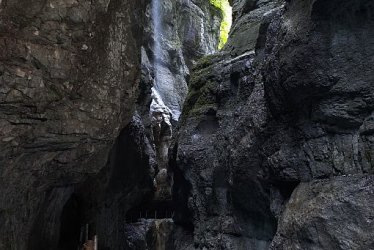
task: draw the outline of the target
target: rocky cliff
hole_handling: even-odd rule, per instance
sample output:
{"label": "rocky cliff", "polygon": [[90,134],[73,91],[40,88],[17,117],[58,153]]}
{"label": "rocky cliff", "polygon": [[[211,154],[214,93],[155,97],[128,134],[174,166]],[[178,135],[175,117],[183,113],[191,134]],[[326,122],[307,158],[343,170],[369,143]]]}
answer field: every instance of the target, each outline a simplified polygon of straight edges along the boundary
{"label": "rocky cliff", "polygon": [[[89,0],[2,0],[0,4],[0,190],[0,250],[46,249],[71,250],[97,235],[99,249],[343,249],[374,249],[373,175],[374,155],[374,4],[369,0],[230,0],[233,9],[233,23],[228,42],[221,51],[217,51],[221,13],[207,0],[160,0],[159,13],[161,34],[155,34],[151,0]],[[156,200],[158,179],[171,177],[172,201]],[[158,91],[158,107],[150,105],[156,100],[151,87]],[[155,43],[160,45],[160,54],[155,51]]]}
{"label": "rocky cliff", "polygon": [[120,1],[112,0],[88,1],[62,0],[40,1],[6,0],[0,2],[1,89],[0,140],[2,151],[0,155],[0,249],[73,249],[84,240],[82,233],[91,239],[95,233],[99,235],[101,248],[119,249],[127,246],[124,235],[126,216],[127,211],[152,195],[158,162],[154,141],[149,128],[150,90],[153,84],[152,64],[159,59],[171,88],[161,92],[167,104],[180,110],[187,91],[188,69],[198,57],[216,51],[221,13],[207,1],[163,1],[162,15],[164,27],[162,58],[153,58],[153,38],[150,8],[151,1]]}
{"label": "rocky cliff", "polygon": [[373,4],[369,1],[248,1],[233,1],[234,11],[234,23],[228,43],[222,52],[202,59],[192,71],[189,94],[184,107],[183,117],[170,159],[179,180],[175,185],[175,198],[181,205],[175,218],[178,223],[193,229],[194,246],[201,249],[372,249],[374,242],[367,236],[374,233],[373,212],[369,201],[373,199],[373,160],[373,136],[371,126],[373,118],[373,54]]}
{"label": "rocky cliff", "polygon": [[84,180],[88,175],[96,173],[105,165],[113,142],[123,127],[127,125],[131,119],[135,104],[140,77],[140,59],[141,33],[145,10],[143,1],[89,1],[61,0],[41,1],[7,0],[1,2],[0,44],[1,48],[0,135],[0,177],[0,249],[54,249],[58,241],[58,230],[62,208],[72,192],[72,186]]}

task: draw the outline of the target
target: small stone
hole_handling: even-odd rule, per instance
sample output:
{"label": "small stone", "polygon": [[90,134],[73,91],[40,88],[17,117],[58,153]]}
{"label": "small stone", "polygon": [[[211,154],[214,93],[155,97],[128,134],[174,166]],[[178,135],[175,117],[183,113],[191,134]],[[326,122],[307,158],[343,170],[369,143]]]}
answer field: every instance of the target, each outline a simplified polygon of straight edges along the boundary
{"label": "small stone", "polygon": [[4,142],[8,142],[12,141],[15,137],[5,137],[7,138],[3,138],[2,141]]}
{"label": "small stone", "polygon": [[85,44],[83,44],[81,49],[84,50],[88,50],[88,46]]}
{"label": "small stone", "polygon": [[24,76],[25,78],[26,73],[19,68],[17,68],[16,71],[16,75],[23,78]]}

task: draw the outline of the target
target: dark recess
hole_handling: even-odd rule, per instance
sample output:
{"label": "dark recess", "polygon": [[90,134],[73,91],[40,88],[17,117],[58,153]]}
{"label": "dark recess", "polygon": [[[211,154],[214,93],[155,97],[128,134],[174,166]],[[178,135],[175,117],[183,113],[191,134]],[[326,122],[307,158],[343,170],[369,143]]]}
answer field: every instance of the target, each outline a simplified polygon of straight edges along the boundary
{"label": "dark recess", "polygon": [[73,195],[66,203],[63,209],[61,216],[61,224],[59,241],[58,250],[71,250],[76,249],[80,244],[81,217],[80,203],[77,196]]}

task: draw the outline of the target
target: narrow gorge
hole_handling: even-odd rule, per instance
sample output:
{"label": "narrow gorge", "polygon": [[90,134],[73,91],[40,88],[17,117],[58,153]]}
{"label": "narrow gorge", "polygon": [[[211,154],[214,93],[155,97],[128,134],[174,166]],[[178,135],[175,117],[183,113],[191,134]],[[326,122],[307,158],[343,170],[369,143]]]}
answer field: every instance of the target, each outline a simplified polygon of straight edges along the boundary
{"label": "narrow gorge", "polygon": [[374,4],[372,0],[0,0],[0,162],[0,250],[233,250],[374,250]]}

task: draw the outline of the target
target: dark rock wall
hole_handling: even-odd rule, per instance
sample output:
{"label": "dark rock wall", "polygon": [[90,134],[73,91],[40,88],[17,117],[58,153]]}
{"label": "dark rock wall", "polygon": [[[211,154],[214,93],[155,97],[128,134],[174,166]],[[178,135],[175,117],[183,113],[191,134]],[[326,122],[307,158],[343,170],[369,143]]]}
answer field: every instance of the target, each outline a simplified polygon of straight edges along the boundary
{"label": "dark rock wall", "polygon": [[121,132],[113,148],[107,165],[99,174],[82,185],[77,191],[78,195],[84,198],[84,206],[83,210],[85,214],[83,217],[90,225],[97,234],[99,239],[99,248],[104,249],[132,249],[126,240],[127,235],[126,226],[127,221],[126,216],[129,209],[146,199],[151,199],[153,191],[153,183],[156,167],[156,163],[154,151],[147,137],[144,126],[142,124],[140,117],[136,115],[130,123]]}
{"label": "dark rock wall", "polygon": [[[223,249],[371,249],[374,242],[366,236],[374,232],[369,202],[372,198],[373,146],[371,123],[374,109],[373,104],[373,14],[374,7],[371,1],[294,1],[233,1],[234,11],[234,22],[228,43],[223,52],[201,59],[192,72],[189,93],[183,110],[182,119],[170,161],[181,182],[175,184],[175,196],[181,205],[175,217],[177,223],[186,226],[193,224],[194,246],[198,248]],[[355,219],[348,218],[348,214],[353,215]]]}
{"label": "dark rock wall", "polygon": [[129,244],[130,249],[147,249],[152,250],[171,249],[175,249],[170,238],[172,234],[174,224],[171,218],[168,219],[150,220],[143,219],[139,222],[127,225],[126,226],[127,240]]}
{"label": "dark rock wall", "polygon": [[[175,196],[183,208],[176,215],[176,222],[184,225],[193,224],[195,246],[199,248],[218,249],[267,249],[276,230],[276,220],[270,209],[270,189],[261,166],[262,160],[261,149],[264,139],[261,135],[265,133],[266,125],[271,119],[264,95],[264,87],[260,70],[262,62],[255,52],[257,41],[264,33],[260,26],[265,25],[281,4],[276,2],[270,2],[257,7],[255,12],[242,13],[246,19],[255,21],[258,25],[253,26],[250,22],[240,27],[235,22],[228,42],[223,52],[202,59],[194,69],[191,77],[189,94],[183,111],[181,125],[171,161],[181,182],[175,182]],[[243,36],[242,46],[231,46],[236,43],[230,39],[237,39],[238,36]]]}
{"label": "dark rock wall", "polygon": [[[267,99],[273,115],[279,120],[288,120],[293,126],[284,126],[283,132],[277,135],[278,139],[271,142],[280,141],[266,163],[277,178],[303,180],[328,177],[332,175],[363,173],[371,173],[373,165],[370,138],[370,132],[366,133],[368,125],[372,119],[374,90],[372,68],[374,35],[372,29],[374,23],[371,14],[373,7],[369,1],[347,1],[341,5],[333,1],[329,4],[318,1],[303,5],[297,1],[290,4],[282,22],[276,22],[270,26],[270,32],[278,34],[271,38],[267,47],[270,55],[265,70],[265,84]],[[310,16],[303,16],[295,14],[308,12]],[[292,165],[290,159],[294,159]]]}
{"label": "dark rock wall", "polygon": [[[374,106],[373,72],[374,44],[374,4],[368,0],[232,0],[234,21],[229,40],[223,51],[217,52],[220,12],[204,0],[162,1],[163,31],[163,52],[161,58],[153,58],[153,37],[150,19],[150,1],[110,0],[86,1],[64,0],[39,1],[3,0],[0,4],[0,231],[0,249],[71,249],[80,240],[76,235],[88,223],[91,235],[98,234],[100,249],[374,249],[373,200]],[[163,99],[180,109],[187,94],[177,133],[169,153],[170,167],[174,174],[173,198],[176,209],[174,217],[175,224],[151,222],[147,227],[126,225],[127,211],[152,198],[158,161],[151,135],[149,118],[150,92],[154,80],[153,63],[158,59],[171,89],[163,89]]]}
{"label": "dark rock wall", "polygon": [[372,249],[374,245],[372,237],[373,231],[373,203],[369,201],[373,200],[373,189],[372,185],[374,180],[372,175],[357,175],[353,176],[335,177],[328,180],[316,180],[306,183],[300,184],[292,195],[280,220],[277,235],[273,240],[271,249]]}
{"label": "dark rock wall", "polygon": [[[44,244],[29,248],[36,249],[55,249],[60,213],[72,190],[70,186],[82,181],[87,175],[97,173],[106,163],[109,151],[121,129],[131,120],[139,82],[141,34],[146,4],[142,1],[76,1],[72,0],[56,1],[42,1],[6,0],[0,4],[0,76],[0,149],[0,249],[25,249],[41,238]],[[37,220],[39,214],[47,220],[42,232],[35,229],[45,222]]]}
{"label": "dark rock wall", "polygon": [[[305,182],[315,179],[327,179],[323,181],[303,184],[294,193],[281,218],[277,234],[272,246],[275,249],[300,248],[307,249],[369,249],[373,247],[373,239],[367,239],[367,233],[372,234],[374,229],[367,201],[372,199],[373,149],[373,134],[369,127],[372,120],[374,108],[373,75],[374,18],[371,14],[374,10],[372,1],[312,1],[308,3],[293,1],[288,5],[281,22],[274,22],[269,29],[271,34],[276,34],[269,42],[267,49],[270,55],[264,71],[269,73],[265,76],[266,96],[276,123],[283,124],[265,145],[270,150],[266,155],[267,159],[264,165],[269,171],[270,178],[282,182],[298,181]],[[303,219],[293,214],[295,198],[303,205],[298,212],[304,214]],[[354,222],[346,215],[350,214],[356,218]],[[309,13],[306,17],[295,13]],[[297,236],[287,230],[291,227]],[[283,241],[286,237],[292,240]]]}
{"label": "dark rock wall", "polygon": [[[149,137],[149,128],[145,117],[149,115],[153,55],[152,25],[150,19],[150,1],[119,1],[115,0],[83,1],[68,0],[58,1],[27,1],[5,0],[0,2],[1,19],[0,28],[0,75],[1,79],[0,94],[0,142],[2,151],[0,155],[0,249],[70,249],[77,242],[61,242],[75,231],[89,224],[91,238],[93,234],[99,234],[99,247],[115,249],[132,248],[125,240],[125,220],[127,210],[143,201],[152,197],[154,177],[157,165],[154,149]],[[162,59],[167,78],[174,90],[164,94],[176,99],[180,107],[186,94],[189,68],[198,57],[216,51],[221,13],[207,1],[163,1],[162,13],[165,32],[163,36],[164,53]],[[143,118],[133,114],[136,108]]]}

